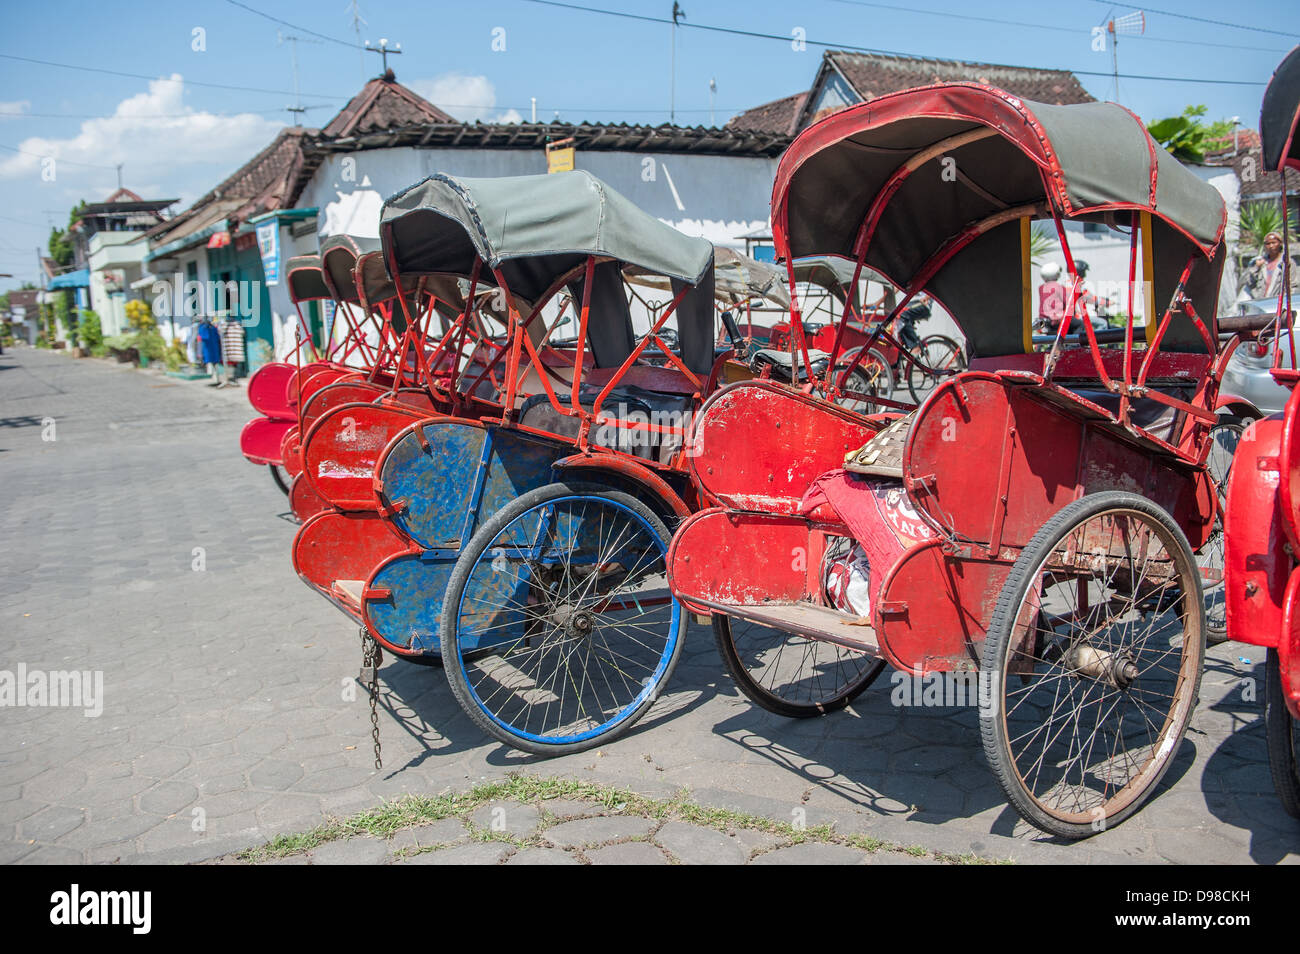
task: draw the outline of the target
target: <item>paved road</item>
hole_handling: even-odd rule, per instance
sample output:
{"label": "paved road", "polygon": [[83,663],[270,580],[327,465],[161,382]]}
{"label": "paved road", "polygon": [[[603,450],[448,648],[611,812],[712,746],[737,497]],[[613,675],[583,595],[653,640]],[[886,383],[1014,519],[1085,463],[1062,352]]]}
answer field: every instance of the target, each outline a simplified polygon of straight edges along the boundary
{"label": "paved road", "polygon": [[1262,652],[1235,645],[1212,651],[1198,712],[1163,792],[1134,819],[1080,845],[1054,844],[1026,828],[1005,804],[984,764],[972,709],[892,708],[884,679],[849,710],[818,721],[787,722],[753,708],[726,682],[707,630],[693,625],[684,659],[670,690],[633,734],[600,750],[544,762],[489,743],[459,711],[439,672],[390,660],[384,669],[384,770],[372,768],[365,695],[344,690],[360,663],[356,631],[340,613],[298,581],[288,562],[294,526],[266,472],[246,463],[237,451],[238,430],[251,415],[243,395],[65,355],[19,349],[0,358],[0,669],[102,671],[104,712],[97,719],[70,708],[0,707],[0,861],[184,861],[210,858],[373,805],[400,792],[457,792],[517,770],[591,780],[665,798],[688,786],[697,802],[812,825],[834,821],[838,830],[948,853],[1037,861],[1293,862],[1300,859],[1300,828],[1277,807],[1266,767],[1261,702],[1248,690],[1263,681]]}

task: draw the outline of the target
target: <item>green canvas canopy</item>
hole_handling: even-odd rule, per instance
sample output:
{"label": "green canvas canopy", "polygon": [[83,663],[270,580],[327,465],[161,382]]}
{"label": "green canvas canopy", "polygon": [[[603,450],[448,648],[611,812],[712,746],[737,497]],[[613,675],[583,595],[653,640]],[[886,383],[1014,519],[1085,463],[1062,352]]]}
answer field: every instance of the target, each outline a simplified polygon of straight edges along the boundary
{"label": "green canvas canopy", "polygon": [[[714,246],[714,300],[728,304],[738,304],[754,298],[761,298],[787,309],[790,303],[783,270],[772,265],[760,262],[725,246]],[[670,290],[673,281],[640,266],[626,266],[623,271],[628,283],[661,291]]]}
{"label": "green canvas canopy", "polygon": [[[773,215],[780,252],[793,256],[827,254],[855,260],[865,244],[865,264],[906,290],[925,282],[962,328],[973,356],[1022,352],[1021,220],[1052,215],[1130,228],[1137,212],[1151,213],[1155,300],[1163,310],[1189,257],[1208,260],[1195,269],[1187,293],[1206,322],[1214,321],[1226,210],[1219,193],[1154,143],[1139,119],[1119,105],[1102,103],[1057,106],[1030,102],[989,86],[948,83],[886,95],[839,112],[806,129],[782,158],[773,195]],[[1190,320],[1179,320],[1164,341],[1166,349],[1204,349]],[[960,248],[948,259],[945,249]]]}
{"label": "green canvas canopy", "polygon": [[[610,258],[695,285],[712,263],[712,245],[704,239],[689,237],[643,211],[594,176],[579,170],[561,174],[492,178],[462,178],[438,173],[390,197],[383,205],[380,230],[387,260],[401,275],[440,274],[470,275],[476,258],[491,268],[500,268],[513,293],[534,301],[553,288],[555,281],[583,265],[588,255]],[[484,270],[480,280],[492,283],[492,276]]]}

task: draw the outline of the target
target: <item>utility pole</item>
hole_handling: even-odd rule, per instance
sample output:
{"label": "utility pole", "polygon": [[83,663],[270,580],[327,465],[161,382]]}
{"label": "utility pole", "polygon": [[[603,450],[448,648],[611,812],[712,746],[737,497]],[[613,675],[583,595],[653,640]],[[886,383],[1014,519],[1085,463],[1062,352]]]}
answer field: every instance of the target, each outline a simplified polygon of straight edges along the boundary
{"label": "utility pole", "polygon": [[685,14],[678,2],[674,0],[672,11],[671,55],[670,60],[670,124],[675,124],[675,45],[677,26],[679,19],[685,19]]}
{"label": "utility pole", "polygon": [[715,126],[715,106],[717,83],[715,77],[710,79],[709,83],[710,95],[710,127]]}
{"label": "utility pole", "polygon": [[115,166],[117,174],[117,186],[119,191],[123,188],[122,171],[124,164],[119,162]]}
{"label": "utility pole", "polygon": [[400,43],[396,43],[392,48],[387,47],[388,41],[385,37],[380,39],[378,47],[371,47],[367,40],[364,49],[380,54],[383,62],[381,75],[386,75],[388,71],[387,55],[398,55],[402,53],[401,47]]}

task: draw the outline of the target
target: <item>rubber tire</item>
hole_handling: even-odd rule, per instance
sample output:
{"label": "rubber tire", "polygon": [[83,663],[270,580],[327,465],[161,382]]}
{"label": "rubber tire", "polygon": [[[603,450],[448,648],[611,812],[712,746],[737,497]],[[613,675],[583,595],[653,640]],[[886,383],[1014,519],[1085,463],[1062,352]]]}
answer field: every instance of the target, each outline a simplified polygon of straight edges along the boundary
{"label": "rubber tire", "polygon": [[1300,818],[1300,764],[1297,753],[1297,726],[1284,702],[1279,669],[1279,658],[1276,649],[1269,649],[1266,659],[1265,702],[1264,720],[1270,771],[1276,791],[1286,813],[1295,818]]}
{"label": "rubber tire", "polygon": [[[1137,510],[1156,520],[1170,531],[1194,571],[1198,564],[1184,533],[1162,508],[1145,498],[1125,492],[1107,491],[1086,495],[1063,508],[1041,527],[1016,561],[998,597],[983,650],[980,673],[996,690],[998,701],[995,713],[981,712],[979,720],[983,747],[989,766],[1009,802],[1027,822],[1050,834],[1076,841],[1098,833],[1091,824],[1065,822],[1042,810],[1020,784],[1012,755],[1006,750],[1001,681],[1002,661],[1032,576],[1048,553],[1074,524],[1104,511],[1116,509]],[[1178,727],[1164,762],[1140,796],[1106,820],[1106,827],[1114,827],[1140,809],[1167,771],[1185,734],[1196,706],[1205,658],[1204,599],[1192,600],[1201,617],[1200,665],[1196,666],[1194,682],[1188,689],[1192,701],[1182,725]],[[1194,573],[1199,591],[1200,572]]]}
{"label": "rubber tire", "polygon": [[[1230,427],[1238,429],[1238,439],[1245,428],[1255,419],[1225,414],[1220,414],[1217,422],[1211,426],[1208,438],[1217,428]],[[1207,645],[1219,645],[1230,640],[1226,625],[1219,627],[1212,626],[1207,616]],[[1218,502],[1221,510],[1226,502],[1226,487],[1220,490]],[[1218,518],[1219,529],[1218,533],[1222,534],[1223,513],[1221,511]]]}
{"label": "rubber tire", "polygon": [[285,473],[282,466],[275,464],[267,464],[268,468],[270,472],[272,480],[285,496],[289,497],[291,481],[286,479]]}
{"label": "rubber tire", "polygon": [[503,529],[520,515],[550,499],[568,496],[599,496],[628,507],[645,520],[665,544],[665,554],[672,535],[654,511],[635,497],[600,484],[581,482],[557,482],[529,491],[502,508],[479,528],[460,555],[451,575],[445,596],[440,635],[443,666],[454,697],[462,709],[480,729],[497,740],[517,749],[536,755],[555,756],[582,751],[614,740],[632,728],[657,701],[661,689],[671,678],[684,648],[690,614],[681,606],[676,640],[658,687],[615,727],[594,737],[576,742],[545,743],[519,737],[507,731],[483,713],[473,698],[456,645],[459,611],[464,589],[480,555]]}
{"label": "rubber tire", "polygon": [[[923,399],[918,390],[923,389],[927,381],[931,376],[904,360],[901,364],[906,365],[907,383],[909,393],[913,401],[919,405]],[[964,352],[957,341],[947,336],[935,334],[924,337],[918,346],[918,350],[924,351],[927,345],[933,342],[941,343],[950,348],[957,357],[957,365],[960,370],[965,370],[967,363]],[[934,382],[930,382],[930,387],[934,387]]]}
{"label": "rubber tire", "polygon": [[[864,392],[880,398],[891,399],[897,385],[893,369],[877,349],[872,348],[865,359],[854,369],[852,377],[860,381],[867,376],[864,366],[869,361],[873,361],[877,369],[876,387],[861,388]],[[865,408],[859,409],[858,405],[866,403],[849,396],[841,395],[834,403],[856,413],[868,414],[880,409],[868,404]],[[840,387],[845,387],[844,375],[841,369],[835,384]]]}
{"label": "rubber tire", "polygon": [[845,708],[873,683],[886,666],[885,659],[877,659],[874,665],[865,669],[859,681],[826,702],[817,704],[791,702],[763,688],[752,678],[740,659],[731,636],[729,616],[715,611],[711,620],[715,643],[727,671],[743,694],[761,708],[787,718],[814,718]]}

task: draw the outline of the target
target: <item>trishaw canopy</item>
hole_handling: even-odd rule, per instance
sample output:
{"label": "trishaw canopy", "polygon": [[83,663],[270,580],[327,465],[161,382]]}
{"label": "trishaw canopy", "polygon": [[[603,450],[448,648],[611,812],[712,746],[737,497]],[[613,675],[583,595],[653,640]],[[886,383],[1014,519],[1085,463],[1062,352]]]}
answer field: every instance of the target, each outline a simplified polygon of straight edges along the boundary
{"label": "trishaw canopy", "polygon": [[325,282],[320,255],[305,254],[288,258],[285,269],[290,297],[295,302],[331,299],[333,295]]}
{"label": "trishaw canopy", "polygon": [[[806,129],[782,157],[775,181],[772,206],[776,251],[784,258],[829,254],[856,261],[865,250],[865,264],[908,292],[927,286],[963,328],[972,356],[1022,353],[1029,337],[1010,316],[1022,316],[1023,289],[1014,277],[1022,274],[1030,220],[1057,215],[1129,226],[1141,212],[1151,215],[1155,301],[1168,301],[1190,256],[1211,259],[1211,267],[1195,269],[1185,291],[1208,325],[1213,319],[1226,208],[1219,194],[1155,143],[1137,117],[1116,104],[1094,103],[1060,106],[1034,103],[985,85],[954,82],[889,94],[834,114]],[[1204,348],[1189,321],[1181,321],[1165,339],[1165,349]]]}
{"label": "trishaw canopy", "polygon": [[1261,105],[1260,132],[1263,152],[1264,168],[1269,171],[1278,170],[1284,163],[1300,170],[1300,143],[1296,139],[1297,122],[1300,118],[1300,47],[1296,47],[1277,67],[1266,91]]}
{"label": "trishaw canopy", "polygon": [[320,258],[325,282],[336,300],[356,304],[361,302],[354,273],[359,259],[368,252],[380,250],[378,239],[362,238],[342,233],[323,239],[320,243]]}
{"label": "trishaw canopy", "polygon": [[641,210],[596,177],[580,170],[564,174],[475,179],[436,174],[387,199],[381,212],[380,233],[388,266],[406,289],[406,276],[472,275],[477,261],[488,267],[479,271],[479,284],[496,284],[493,271],[499,271],[515,301],[544,302],[567,282],[575,299],[583,300],[582,271],[589,257],[607,259],[595,267],[589,302],[593,319],[589,327],[591,350],[597,367],[616,367],[631,353],[636,343],[620,270],[624,265],[638,266],[673,280],[675,295],[683,285],[692,287],[677,309],[683,360],[692,370],[707,373],[712,362],[712,243],[686,235]]}

